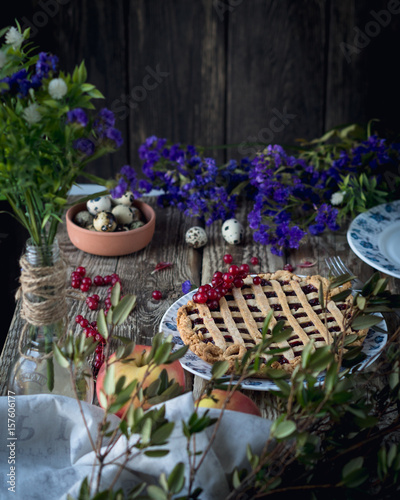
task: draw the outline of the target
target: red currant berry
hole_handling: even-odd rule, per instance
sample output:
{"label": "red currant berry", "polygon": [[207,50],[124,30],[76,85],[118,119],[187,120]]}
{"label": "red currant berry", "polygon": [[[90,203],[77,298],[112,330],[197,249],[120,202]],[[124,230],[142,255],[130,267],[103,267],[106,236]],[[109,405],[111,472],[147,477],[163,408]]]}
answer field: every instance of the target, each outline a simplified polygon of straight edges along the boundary
{"label": "red currant berry", "polygon": [[90,286],[86,284],[83,284],[83,282],[80,286],[80,290],[83,292],[88,292],[90,288]]}
{"label": "red currant berry", "polygon": [[213,279],[222,279],[223,273],[220,271],[216,271],[213,275]]}
{"label": "red currant berry", "polygon": [[223,278],[224,282],[228,283],[232,283],[234,281],[234,277],[233,274],[229,273],[225,273],[223,276]]}
{"label": "red currant berry", "polygon": [[223,257],[223,259],[224,263],[229,264],[233,262],[233,258],[231,254],[225,254]]}
{"label": "red currant berry", "polygon": [[239,271],[242,273],[247,273],[245,274],[249,273],[250,269],[249,265],[247,264],[241,264],[239,268]]}
{"label": "red currant berry", "polygon": [[211,288],[211,289],[207,291],[207,295],[208,299],[212,301],[213,300],[217,300],[218,296],[218,294],[215,289]]}
{"label": "red currant berry", "polygon": [[79,322],[81,323],[79,323],[82,328],[87,328],[89,324],[89,321],[85,318],[84,318]]}
{"label": "red currant berry", "polygon": [[82,284],[86,284],[89,285],[89,288],[92,284],[92,279],[89,277],[84,277],[82,280]]}
{"label": "red currant berry", "polygon": [[100,298],[98,294],[93,294],[91,297],[92,299],[98,302],[99,302]]}
{"label": "red currant berry", "polygon": [[89,324],[94,328],[97,328],[97,321],[93,321]]}
{"label": "red currant berry", "polygon": [[208,284],[204,285],[203,285],[199,287],[198,292],[199,293],[207,293],[211,288],[212,287]]}
{"label": "red currant berry", "polygon": [[244,283],[243,279],[239,278],[236,278],[234,281],[234,286],[237,288],[242,288],[244,284]]}
{"label": "red currant berry", "polygon": [[211,301],[207,304],[210,310],[217,310],[219,307],[219,302],[217,300],[213,300]]}
{"label": "red currant berry", "polygon": [[97,310],[98,306],[98,302],[91,300],[90,300],[87,305],[88,305],[89,309],[92,310]]}
{"label": "red currant berry", "polygon": [[76,271],[75,271],[71,273],[71,280],[76,279],[80,280],[82,279],[82,275]]}
{"label": "red currant berry", "polygon": [[195,295],[197,295],[197,303],[204,304],[207,302],[208,298],[207,293],[201,292],[199,292]]}
{"label": "red currant berry", "polygon": [[259,259],[256,257],[252,257],[250,260],[251,264],[254,266],[258,265],[259,263]]}
{"label": "red currant berry", "polygon": [[118,282],[120,283],[121,281],[122,280],[118,277],[112,277],[111,281],[111,285],[113,286]]}
{"label": "red currant berry", "polygon": [[80,266],[76,268],[76,272],[80,274],[83,278],[86,274],[86,268],[82,266]]}
{"label": "red currant berry", "polygon": [[160,300],[162,299],[162,295],[161,291],[157,290],[154,290],[152,293],[152,298],[155,300]]}
{"label": "red currant berry", "polygon": [[77,315],[75,318],[76,323],[80,323],[83,318],[83,316],[81,315]]}
{"label": "red currant berry", "polygon": [[223,281],[221,277],[221,279],[215,279],[213,278],[211,282],[212,287],[214,287],[214,288],[222,284]]}
{"label": "red currant berry", "polygon": [[260,285],[261,283],[261,278],[259,276],[255,276],[253,279],[253,284],[256,285]]}
{"label": "red currant berry", "polygon": [[96,286],[102,286],[106,283],[104,283],[104,278],[102,276],[98,275],[94,277],[93,281]]}
{"label": "red currant berry", "polygon": [[76,280],[72,280],[71,283],[71,287],[75,289],[79,289],[81,285],[81,281]]}
{"label": "red currant berry", "polygon": [[233,282],[230,282],[224,281],[222,285],[223,290],[224,288],[224,293],[226,294],[233,286]]}
{"label": "red currant berry", "polygon": [[103,279],[105,285],[110,284],[112,279],[112,276],[108,275],[106,275]]}
{"label": "red currant berry", "polygon": [[290,264],[286,264],[283,268],[283,270],[285,270],[289,272],[293,272],[294,270],[293,266]]}
{"label": "red currant berry", "polygon": [[236,265],[231,265],[229,269],[229,273],[233,275],[237,275],[239,271],[239,267]]}

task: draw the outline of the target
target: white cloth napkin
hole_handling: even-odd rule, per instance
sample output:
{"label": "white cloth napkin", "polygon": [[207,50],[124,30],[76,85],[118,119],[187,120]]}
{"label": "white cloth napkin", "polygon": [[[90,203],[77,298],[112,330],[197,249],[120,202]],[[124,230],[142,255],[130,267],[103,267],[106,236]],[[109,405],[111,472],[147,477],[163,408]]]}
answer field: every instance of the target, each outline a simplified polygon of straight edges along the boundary
{"label": "white cloth napkin", "polygon": [[[47,395],[15,397],[15,418],[8,419],[8,400],[6,396],[0,398],[0,468],[1,474],[0,499],[48,500],[65,499],[68,493],[76,498],[85,475],[90,477],[94,457],[77,402],[69,397]],[[260,452],[269,434],[271,421],[254,416],[232,411],[226,411],[213,446],[197,475],[195,485],[203,488],[201,499],[220,500],[226,497],[229,491],[227,477],[235,467],[247,467],[246,446],[250,444],[254,452]],[[139,457],[128,463],[134,473],[123,471],[116,486],[128,491],[139,482],[144,481],[156,484],[161,473],[169,474],[177,462],[183,461],[186,465],[186,474],[189,470],[186,449],[186,439],[182,432],[181,422],[188,419],[193,411],[192,393],[187,393],[166,403],[166,417],[175,423],[175,428],[166,448],[171,452],[164,458]],[[96,436],[98,422],[102,420],[103,412],[99,407],[83,403],[85,413],[92,436]],[[197,450],[204,450],[209,442],[213,426],[196,437]],[[108,466],[104,470],[102,487],[106,488],[115,475],[116,466]],[[122,438],[113,451],[115,457],[125,448]],[[220,410],[210,410],[211,417],[218,417]],[[111,423],[117,425],[119,418],[112,416]],[[11,479],[15,479],[15,492],[9,489],[12,485]],[[15,436],[12,436],[13,428],[13,419],[15,423]]]}

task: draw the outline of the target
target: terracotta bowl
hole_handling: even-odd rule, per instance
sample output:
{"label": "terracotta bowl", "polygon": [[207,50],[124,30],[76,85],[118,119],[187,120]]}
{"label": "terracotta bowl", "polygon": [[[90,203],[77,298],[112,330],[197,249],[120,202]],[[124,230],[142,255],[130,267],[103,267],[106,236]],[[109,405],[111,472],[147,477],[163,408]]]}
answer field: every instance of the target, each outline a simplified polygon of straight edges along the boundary
{"label": "terracotta bowl", "polygon": [[68,210],[66,214],[66,219],[67,231],[70,239],[74,246],[83,251],[90,254],[102,256],[119,256],[129,254],[141,250],[149,244],[154,234],[156,217],[153,208],[145,203],[140,201],[134,201],[134,205],[141,211],[146,221],[145,225],[136,229],[127,231],[106,233],[88,230],[81,227],[73,222],[75,215],[79,212],[86,209],[86,203],[82,203],[75,205]]}

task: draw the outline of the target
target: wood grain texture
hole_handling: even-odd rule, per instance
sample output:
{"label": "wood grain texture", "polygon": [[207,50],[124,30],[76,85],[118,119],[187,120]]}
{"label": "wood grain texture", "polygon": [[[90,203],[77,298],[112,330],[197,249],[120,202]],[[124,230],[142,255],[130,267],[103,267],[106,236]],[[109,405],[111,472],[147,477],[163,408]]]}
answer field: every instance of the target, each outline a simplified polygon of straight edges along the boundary
{"label": "wood grain texture", "polygon": [[[255,142],[278,143],[292,143],[298,137],[314,137],[322,132],[324,124],[324,94],[325,76],[324,59],[326,39],[325,27],[326,19],[326,7],[324,2],[314,1],[285,1],[276,2],[263,0],[244,3],[230,14],[228,30],[227,93],[227,143]],[[242,155],[251,155],[256,147],[240,146],[237,152]],[[287,117],[282,120],[280,115],[287,112]]]}

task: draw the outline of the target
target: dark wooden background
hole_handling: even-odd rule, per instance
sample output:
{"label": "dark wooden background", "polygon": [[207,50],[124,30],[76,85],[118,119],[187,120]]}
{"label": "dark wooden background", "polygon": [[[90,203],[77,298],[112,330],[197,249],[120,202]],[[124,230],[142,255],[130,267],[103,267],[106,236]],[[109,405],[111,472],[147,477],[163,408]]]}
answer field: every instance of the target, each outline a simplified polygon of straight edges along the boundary
{"label": "dark wooden background", "polygon": [[[255,148],[243,144],[249,142],[267,142],[292,145],[297,137],[314,138],[335,125],[356,122],[365,123],[372,118],[380,119],[379,128],[383,133],[396,135],[399,130],[400,97],[397,74],[400,33],[400,3],[395,0],[97,0],[19,0],[2,5],[1,26],[12,25],[17,18],[23,27],[31,26],[34,41],[41,49],[59,55],[61,68],[70,71],[84,58],[89,81],[97,86],[107,98],[102,104],[114,110],[125,142],[120,151],[90,166],[91,171],[103,176],[113,176],[123,164],[129,163],[139,168],[137,148],[146,137],[154,134],[171,140],[206,145],[235,144],[231,149],[214,151],[220,162],[228,158],[254,155]],[[0,256],[3,270],[1,335],[5,335],[13,305],[13,293],[16,287],[17,262],[24,236],[14,224],[0,215]]]}

